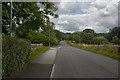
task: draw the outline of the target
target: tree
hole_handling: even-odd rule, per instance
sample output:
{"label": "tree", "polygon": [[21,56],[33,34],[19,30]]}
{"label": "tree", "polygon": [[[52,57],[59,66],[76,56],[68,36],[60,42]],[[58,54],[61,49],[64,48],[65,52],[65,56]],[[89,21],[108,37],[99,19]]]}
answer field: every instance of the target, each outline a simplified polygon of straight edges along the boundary
{"label": "tree", "polygon": [[116,36],[113,37],[111,42],[115,44],[120,44],[120,39]]}
{"label": "tree", "polygon": [[[33,30],[34,32],[34,30],[38,31],[38,30],[41,26],[41,29],[45,30],[47,29],[51,29],[47,27],[51,27],[51,28],[53,27],[49,24],[51,23],[48,15],[50,15],[56,18],[58,17],[58,15],[54,13],[57,9],[54,5],[53,3],[49,2],[40,2],[40,4],[44,6],[44,9],[42,10],[39,9],[42,7],[38,7],[37,3],[33,2],[19,2],[17,3],[13,3],[13,13],[12,17],[13,15],[12,21],[13,19],[13,24],[14,26],[12,27],[13,31],[14,34],[20,37],[23,37],[27,35],[28,32],[29,34],[29,31]],[[2,28],[3,33],[8,34],[9,32],[10,15],[10,5],[9,7],[8,3],[1,3],[3,4],[2,11],[3,15],[1,16],[3,17],[2,20],[3,30]]]}
{"label": "tree", "polygon": [[64,40],[64,33],[61,32],[57,30],[53,30],[55,31],[55,35],[56,37],[59,41]]}
{"label": "tree", "polygon": [[89,44],[93,44],[93,40],[95,36],[93,34],[89,33],[84,33],[81,38],[81,42],[80,40],[81,43]]}
{"label": "tree", "polygon": [[[48,46],[49,42],[49,35],[47,34],[43,34],[39,32],[34,31],[30,31],[27,36],[26,39],[28,39],[32,42],[30,43],[36,44],[40,44],[41,43],[46,46]],[[58,45],[58,41],[59,42],[57,38],[56,37],[52,37],[51,35],[50,40],[51,46],[52,46]]]}
{"label": "tree", "polygon": [[105,33],[95,33],[95,36],[98,37],[103,37],[107,34]]}
{"label": "tree", "polygon": [[75,43],[79,43],[79,35],[73,35],[72,37],[74,42],[75,40]]}
{"label": "tree", "polygon": [[95,38],[94,34],[90,33],[84,33],[81,38],[81,42],[87,44],[93,44],[93,39]]}
{"label": "tree", "polygon": [[95,33],[95,31],[91,29],[87,29],[83,30],[83,33]]}
{"label": "tree", "polygon": [[107,39],[103,37],[95,37],[93,41],[94,41],[95,44],[108,44],[109,43]]}
{"label": "tree", "polygon": [[116,27],[110,30],[110,34],[113,36],[118,36],[116,37],[120,38],[120,27]]}
{"label": "tree", "polygon": [[120,40],[120,27],[116,27],[112,29],[110,29],[109,33],[105,34],[105,38],[107,38],[110,42],[114,36],[117,36]]}

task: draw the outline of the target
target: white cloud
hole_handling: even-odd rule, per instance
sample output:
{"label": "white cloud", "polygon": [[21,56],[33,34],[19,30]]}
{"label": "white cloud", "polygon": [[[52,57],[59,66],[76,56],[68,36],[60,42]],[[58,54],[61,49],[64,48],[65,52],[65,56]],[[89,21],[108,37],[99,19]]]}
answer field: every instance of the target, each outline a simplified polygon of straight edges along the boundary
{"label": "white cloud", "polygon": [[73,0],[75,2],[64,2],[63,0],[60,2],[55,2],[55,5],[58,9],[57,13],[76,13],[77,8],[76,7],[76,2]]}
{"label": "white cloud", "polygon": [[[53,19],[53,18],[50,19],[54,21],[56,25],[56,29],[57,29],[63,32],[70,32],[81,31],[87,28],[89,28],[95,30],[95,32],[100,33],[105,33],[109,31],[109,29],[114,27],[118,26],[118,1],[120,0],[109,0],[102,2],[104,1],[98,0],[94,0],[96,1],[86,2],[81,2],[79,3],[82,11],[88,12],[86,13],[88,14],[84,14],[68,15],[59,15],[61,16],[57,19]],[[63,11],[63,13],[66,9],[68,13],[70,11],[67,9],[70,9],[70,8],[67,8],[66,3],[64,4],[60,4],[63,5],[64,5],[64,7],[60,6],[62,7],[59,6],[59,8],[64,9]],[[73,9],[72,7],[71,9],[71,10]],[[73,7],[75,6],[71,6]]]}
{"label": "white cloud", "polygon": [[56,23],[61,24],[69,24],[69,22],[68,21],[64,21],[58,20],[58,22]]}

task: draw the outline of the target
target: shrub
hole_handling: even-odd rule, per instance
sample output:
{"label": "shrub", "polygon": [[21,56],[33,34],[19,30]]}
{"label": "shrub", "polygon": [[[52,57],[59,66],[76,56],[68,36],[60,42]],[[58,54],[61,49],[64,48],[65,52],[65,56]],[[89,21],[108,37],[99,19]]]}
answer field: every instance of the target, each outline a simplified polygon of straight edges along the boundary
{"label": "shrub", "polygon": [[81,38],[81,43],[89,44],[93,44],[93,40],[95,36],[93,35],[95,34],[89,33],[84,33]]}
{"label": "shrub", "polygon": [[50,42],[51,46],[57,46],[59,43],[58,39],[56,38],[51,38]]}
{"label": "shrub", "polygon": [[[30,43],[36,44],[40,44],[41,43],[46,46],[50,45],[49,44],[49,35],[40,33],[38,32],[32,31],[28,34],[27,39],[28,39],[32,42]],[[50,42],[51,46],[55,46],[58,45],[58,41],[59,42],[57,38],[54,37],[53,39],[53,36],[50,36]]]}
{"label": "shrub", "polygon": [[107,39],[103,37],[95,37],[97,38],[93,38],[95,39],[93,40],[95,44],[108,44],[109,43]]}
{"label": "shrub", "polygon": [[120,44],[120,39],[116,36],[113,37],[111,42],[115,44]]}
{"label": "shrub", "polygon": [[6,36],[4,36],[2,40],[2,44],[3,42],[2,47],[2,74],[3,78],[5,78],[11,76],[15,73],[21,70],[24,66],[27,61],[28,57],[29,57],[30,49],[31,45],[30,47],[30,42],[23,39],[19,39],[14,37],[10,38]]}

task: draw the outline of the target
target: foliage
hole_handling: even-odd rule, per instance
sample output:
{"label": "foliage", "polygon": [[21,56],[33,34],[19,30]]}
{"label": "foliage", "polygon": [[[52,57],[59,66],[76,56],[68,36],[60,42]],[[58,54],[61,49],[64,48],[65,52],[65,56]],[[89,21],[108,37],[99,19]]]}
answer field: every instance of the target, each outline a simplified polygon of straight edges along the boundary
{"label": "foliage", "polygon": [[79,35],[73,35],[72,38],[73,41],[75,41],[75,43],[79,43]]}
{"label": "foliage", "polygon": [[109,33],[107,33],[103,36],[107,39],[108,39],[109,43],[112,39],[112,35]]}
{"label": "foliage", "polygon": [[117,36],[120,40],[120,27],[116,27],[112,29],[110,29],[109,33],[105,34],[105,38],[107,38],[110,42],[114,36]]}
{"label": "foliage", "polygon": [[29,32],[26,38],[30,40],[32,42],[30,43],[37,44],[43,43],[44,45],[44,41],[45,43],[48,39],[46,35],[45,34],[41,34],[41,33],[34,31],[30,31],[32,32]]}
{"label": "foliage", "polygon": [[84,33],[81,38],[81,43],[89,44],[93,44],[93,39],[96,37],[91,33]]}
{"label": "foliage", "polygon": [[[52,25],[53,25],[52,22],[51,23],[48,15],[50,15],[56,18],[58,17],[58,15],[54,13],[57,9],[54,5],[53,3],[49,2],[42,2],[38,3],[32,2],[16,2],[18,3],[13,2],[13,13],[12,22],[13,20],[12,33],[13,33],[17,36],[21,38],[22,38],[26,37],[29,32],[29,31],[33,30],[34,32],[34,30],[38,31],[40,27],[43,31],[49,30],[53,28]],[[6,34],[9,34],[9,31],[10,27],[9,29],[10,19],[10,5],[8,5],[8,2],[3,2],[2,5],[3,6],[2,9],[2,23],[3,29],[2,27],[2,32]],[[43,10],[40,9],[42,9],[41,6],[44,6]],[[40,4],[40,8],[39,6]]]}
{"label": "foliage", "polygon": [[118,36],[116,37],[120,38],[120,27],[116,27],[110,30],[110,34],[113,36]]}
{"label": "foliage", "polygon": [[65,36],[63,38],[63,40],[66,40],[75,41],[75,43],[79,43],[80,41],[80,43],[91,44],[106,44],[111,43],[119,45],[120,43],[119,39],[120,40],[119,36],[120,34],[119,35],[120,32],[120,31],[119,31],[120,27],[116,27],[112,29],[111,28],[110,32],[106,33],[95,33],[95,31],[91,29],[86,29],[81,32],[68,33],[64,33],[63,35],[62,31],[59,35]]}
{"label": "foliage", "polygon": [[91,29],[86,29],[82,31],[85,33],[95,33],[95,31]]}
{"label": "foliage", "polygon": [[111,42],[115,44],[120,44],[120,39],[116,36],[113,37]]}
{"label": "foliage", "polygon": [[[55,38],[50,38],[50,46],[57,46],[59,43],[58,39],[54,37]],[[47,46],[49,45],[47,44],[46,44]]]}
{"label": "foliage", "polygon": [[48,50],[50,49],[46,47],[42,47],[37,49],[32,53],[31,53],[29,57],[27,62],[29,63],[30,62],[36,58],[41,54],[47,51]]}
{"label": "foliage", "polygon": [[14,37],[10,38],[6,36],[3,36],[2,44],[3,42],[2,47],[2,72],[3,78],[8,77],[21,70],[24,66],[29,56],[31,45],[30,47],[30,42],[23,39],[19,39]]}
{"label": "foliage", "polygon": [[[50,45],[49,44],[49,35],[47,34],[43,34],[39,32],[34,31],[30,31],[32,32],[29,32],[27,37],[25,38],[28,39],[32,42],[30,43],[36,44],[40,44],[41,43],[46,46]],[[59,42],[57,38],[52,36],[51,34],[50,38],[50,42],[51,46],[55,46],[58,45],[58,41]]]}
{"label": "foliage", "polygon": [[53,30],[55,31],[55,35],[56,37],[59,41],[64,40],[64,33],[61,32],[57,30]]}
{"label": "foliage", "polygon": [[103,37],[107,34],[105,33],[95,33],[95,36],[98,37]]}
{"label": "foliage", "polygon": [[95,37],[93,41],[94,41],[94,44],[108,44],[109,43],[107,39],[103,37]]}

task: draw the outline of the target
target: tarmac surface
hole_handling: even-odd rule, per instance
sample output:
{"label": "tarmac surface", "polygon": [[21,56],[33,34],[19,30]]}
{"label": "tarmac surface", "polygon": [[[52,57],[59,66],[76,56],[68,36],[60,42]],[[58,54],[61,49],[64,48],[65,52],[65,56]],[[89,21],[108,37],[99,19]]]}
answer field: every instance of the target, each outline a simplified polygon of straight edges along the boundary
{"label": "tarmac surface", "polygon": [[55,65],[54,76],[53,78],[118,78],[118,61],[112,59],[96,54],[90,52],[75,48],[69,46],[63,41],[61,41],[59,46],[60,48],[58,49],[58,53],[57,53]]}
{"label": "tarmac surface", "polygon": [[57,48],[49,48],[51,49],[42,54],[34,60],[29,64],[28,65],[27,67],[15,76],[15,78],[50,78],[51,73],[54,61],[55,61],[56,54],[57,52]]}
{"label": "tarmac surface", "polygon": [[[79,78],[85,78],[80,80],[88,80],[87,78],[118,78],[118,61],[112,59],[96,54],[90,52],[75,48],[69,46],[63,41],[61,41],[59,47],[57,48],[52,48],[48,51],[42,54],[37,58],[30,63],[26,68],[19,73],[17,74],[15,78],[37,78],[41,80],[40,78],[50,78],[54,80],[66,80],[68,77],[68,80],[75,80],[75,79],[79,80]],[[104,79],[104,80],[108,80],[109,79]],[[90,80],[92,79],[88,79]],[[111,80],[113,79],[110,79]]]}

